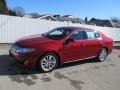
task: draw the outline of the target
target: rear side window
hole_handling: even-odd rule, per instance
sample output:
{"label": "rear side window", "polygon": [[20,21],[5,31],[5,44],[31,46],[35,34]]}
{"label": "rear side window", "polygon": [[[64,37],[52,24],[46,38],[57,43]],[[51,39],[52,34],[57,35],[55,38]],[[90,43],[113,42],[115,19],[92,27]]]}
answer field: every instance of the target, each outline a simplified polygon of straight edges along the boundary
{"label": "rear side window", "polygon": [[71,36],[72,39],[79,40],[85,39],[85,32],[83,31],[78,31],[74,32]]}
{"label": "rear side window", "polygon": [[98,32],[90,31],[86,31],[87,38],[89,39],[100,38],[100,34]]}
{"label": "rear side window", "polygon": [[92,31],[86,31],[87,37],[89,39],[94,39],[95,37],[95,33]]}

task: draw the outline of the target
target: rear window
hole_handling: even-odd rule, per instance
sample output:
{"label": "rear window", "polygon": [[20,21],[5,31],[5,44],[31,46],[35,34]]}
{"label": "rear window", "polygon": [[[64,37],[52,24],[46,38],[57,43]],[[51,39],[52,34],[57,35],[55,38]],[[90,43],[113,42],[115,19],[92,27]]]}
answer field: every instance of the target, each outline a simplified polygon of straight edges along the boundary
{"label": "rear window", "polygon": [[90,31],[86,31],[87,38],[89,39],[100,38],[100,34],[98,32]]}

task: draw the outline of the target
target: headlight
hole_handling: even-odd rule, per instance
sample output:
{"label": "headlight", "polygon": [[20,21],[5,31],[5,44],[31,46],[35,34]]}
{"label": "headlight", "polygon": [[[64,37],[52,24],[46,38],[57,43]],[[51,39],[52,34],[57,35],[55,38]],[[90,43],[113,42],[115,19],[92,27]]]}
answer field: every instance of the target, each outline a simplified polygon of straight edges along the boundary
{"label": "headlight", "polygon": [[20,49],[16,49],[16,53],[27,53],[35,51],[35,49],[31,48],[18,48]]}

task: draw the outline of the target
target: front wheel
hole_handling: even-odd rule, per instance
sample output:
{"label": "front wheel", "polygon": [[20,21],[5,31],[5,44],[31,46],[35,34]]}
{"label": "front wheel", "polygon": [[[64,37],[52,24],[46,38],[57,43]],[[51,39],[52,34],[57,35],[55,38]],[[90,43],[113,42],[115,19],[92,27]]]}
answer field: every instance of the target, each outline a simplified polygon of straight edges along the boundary
{"label": "front wheel", "polygon": [[102,48],[97,58],[100,62],[101,62],[105,61],[108,54],[107,50],[105,49],[107,48]]}
{"label": "front wheel", "polygon": [[58,57],[53,53],[48,53],[46,54],[42,56],[44,57],[40,58],[38,67],[41,71],[45,72],[49,72],[56,68],[58,64]]}

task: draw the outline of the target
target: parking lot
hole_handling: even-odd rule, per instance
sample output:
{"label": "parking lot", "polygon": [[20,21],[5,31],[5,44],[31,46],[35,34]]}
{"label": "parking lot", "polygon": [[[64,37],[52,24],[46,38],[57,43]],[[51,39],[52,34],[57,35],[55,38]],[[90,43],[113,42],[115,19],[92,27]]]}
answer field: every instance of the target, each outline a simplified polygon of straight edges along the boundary
{"label": "parking lot", "polygon": [[66,64],[61,66],[55,70],[49,73],[39,73],[39,72],[35,70],[31,70],[21,67],[14,65],[11,59],[8,54],[9,45],[0,45],[0,90],[42,90],[120,90],[120,47],[118,47],[114,48],[112,53],[110,54],[105,62],[98,62],[92,59],[88,60],[82,61]]}

